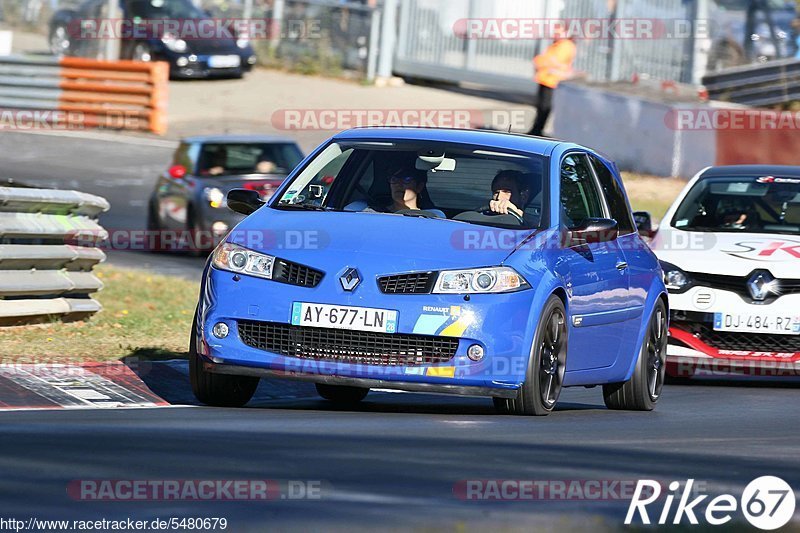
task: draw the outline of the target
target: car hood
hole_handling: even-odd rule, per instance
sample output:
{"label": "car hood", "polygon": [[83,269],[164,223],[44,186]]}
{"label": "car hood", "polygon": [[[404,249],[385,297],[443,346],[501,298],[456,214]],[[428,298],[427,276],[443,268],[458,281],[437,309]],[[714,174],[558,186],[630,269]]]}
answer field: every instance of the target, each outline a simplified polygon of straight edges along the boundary
{"label": "car hood", "polygon": [[660,230],[650,245],[660,260],[666,261],[686,271],[725,275],[745,276],[755,270],[762,269],[769,270],[773,276],[781,278],[800,278],[800,237],[777,234],[691,232],[672,229]]}
{"label": "car hood", "polygon": [[502,230],[442,219],[436,220],[375,213],[321,212],[285,211],[263,208],[239,224],[229,236],[227,240],[254,250],[287,259],[331,273],[337,273],[347,267],[355,267],[367,274],[383,274],[500,265],[532,231]]}

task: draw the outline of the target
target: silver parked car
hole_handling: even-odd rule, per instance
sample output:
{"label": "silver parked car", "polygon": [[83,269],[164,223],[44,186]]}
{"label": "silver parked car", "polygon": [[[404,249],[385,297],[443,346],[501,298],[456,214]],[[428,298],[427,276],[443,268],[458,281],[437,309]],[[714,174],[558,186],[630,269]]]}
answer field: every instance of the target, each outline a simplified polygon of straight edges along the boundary
{"label": "silver parked car", "polygon": [[148,230],[158,233],[160,243],[155,246],[161,250],[181,250],[199,253],[208,252],[243,217],[227,208],[226,197],[229,190],[239,188],[258,191],[266,201],[304,156],[298,145],[291,139],[256,135],[241,136],[225,135],[221,136],[198,136],[183,139],[175,152],[170,166],[158,178],[148,206]]}

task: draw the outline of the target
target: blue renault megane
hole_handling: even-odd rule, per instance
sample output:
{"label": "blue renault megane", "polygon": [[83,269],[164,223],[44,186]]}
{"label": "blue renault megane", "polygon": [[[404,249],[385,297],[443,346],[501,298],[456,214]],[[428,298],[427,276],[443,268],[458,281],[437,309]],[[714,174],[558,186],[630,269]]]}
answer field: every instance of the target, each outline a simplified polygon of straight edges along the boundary
{"label": "blue renault megane", "polygon": [[323,398],[341,404],[356,403],[374,388],[491,397],[500,413],[544,416],[553,410],[563,387],[601,385],[606,406],[613,409],[652,410],[662,392],[667,334],[667,296],[658,260],[639,236],[616,165],[589,149],[565,142],[507,133],[437,129],[365,128],[341,132],[318,148],[295,169],[267,204],[255,190],[229,191],[228,206],[247,216],[212,253],[206,267],[191,338],[190,375],[194,393],[202,403],[238,407],[250,401],[261,376],[312,381]]}

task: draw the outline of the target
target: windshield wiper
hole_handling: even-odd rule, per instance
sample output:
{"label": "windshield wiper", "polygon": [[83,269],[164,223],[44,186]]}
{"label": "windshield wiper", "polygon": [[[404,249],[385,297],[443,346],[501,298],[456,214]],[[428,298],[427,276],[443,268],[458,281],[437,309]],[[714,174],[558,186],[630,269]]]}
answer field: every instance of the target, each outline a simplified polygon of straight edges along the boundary
{"label": "windshield wiper", "polygon": [[297,210],[312,211],[333,211],[334,209],[330,207],[326,207],[313,204],[285,204],[279,203],[276,207],[279,209]]}

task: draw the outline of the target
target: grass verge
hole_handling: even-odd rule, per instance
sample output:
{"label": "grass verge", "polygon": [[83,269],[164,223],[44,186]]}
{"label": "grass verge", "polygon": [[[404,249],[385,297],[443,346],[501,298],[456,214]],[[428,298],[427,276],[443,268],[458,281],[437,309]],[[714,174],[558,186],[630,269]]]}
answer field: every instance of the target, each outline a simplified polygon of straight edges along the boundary
{"label": "grass verge", "polygon": [[0,362],[71,362],[85,360],[113,360],[128,356],[144,358],[165,358],[184,357],[188,347],[189,333],[199,290],[198,283],[172,277],[151,274],[144,271],[121,269],[101,264],[95,271],[106,287],[96,295],[104,310],[89,320],[66,323],[55,322],[35,325],[0,328]]}
{"label": "grass verge", "polygon": [[661,220],[668,209],[688,181],[678,178],[670,179],[626,172],[622,172],[623,181],[634,211],[648,211],[652,216],[654,221]]}

